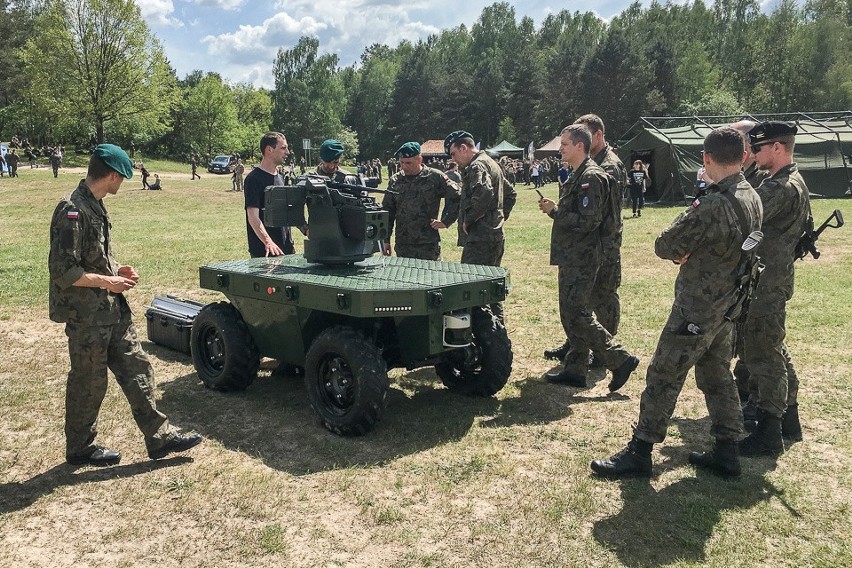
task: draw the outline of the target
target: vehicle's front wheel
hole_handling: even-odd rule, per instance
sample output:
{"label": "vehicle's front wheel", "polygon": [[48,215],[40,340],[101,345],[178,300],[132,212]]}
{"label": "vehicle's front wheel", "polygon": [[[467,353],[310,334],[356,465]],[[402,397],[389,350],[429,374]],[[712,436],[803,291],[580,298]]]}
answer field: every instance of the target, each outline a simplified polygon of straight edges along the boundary
{"label": "vehicle's front wheel", "polygon": [[386,364],[379,349],[358,331],[344,326],[334,326],[324,331],[313,341],[306,355],[305,370],[305,382],[312,405],[319,415],[325,428],[339,435],[360,435],[370,431],[380,418],[385,406],[385,400],[389,384]]}
{"label": "vehicle's front wheel", "polygon": [[510,340],[503,324],[486,308],[476,308],[472,310],[472,323],[473,343],[466,347],[453,350],[444,354],[442,361],[435,366],[436,373],[448,389],[465,395],[492,396],[501,390],[506,384],[511,373],[513,357]]}
{"label": "vehicle's front wheel", "polygon": [[220,302],[206,305],[195,318],[192,328],[190,342],[194,366],[205,386],[216,390],[229,391],[246,389],[256,377],[260,361],[259,352],[240,313],[229,302]]}

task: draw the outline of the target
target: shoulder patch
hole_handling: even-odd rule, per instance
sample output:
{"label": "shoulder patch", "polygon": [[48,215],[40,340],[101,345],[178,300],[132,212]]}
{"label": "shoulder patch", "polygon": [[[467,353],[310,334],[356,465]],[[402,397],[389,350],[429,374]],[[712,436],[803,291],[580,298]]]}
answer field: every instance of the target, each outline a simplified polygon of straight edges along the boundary
{"label": "shoulder patch", "polygon": [[692,202],[691,207],[693,208],[697,208],[701,203],[702,202],[698,199],[696,199]]}
{"label": "shoulder patch", "polygon": [[583,190],[588,190],[590,187],[590,183],[588,182],[581,184],[580,188]]}
{"label": "shoulder patch", "polygon": [[587,208],[590,202],[589,196],[587,195],[586,195],[582,198],[581,205],[583,208]]}
{"label": "shoulder patch", "polygon": [[73,220],[77,220],[79,217],[79,211],[77,210],[67,210],[66,215],[67,219]]}

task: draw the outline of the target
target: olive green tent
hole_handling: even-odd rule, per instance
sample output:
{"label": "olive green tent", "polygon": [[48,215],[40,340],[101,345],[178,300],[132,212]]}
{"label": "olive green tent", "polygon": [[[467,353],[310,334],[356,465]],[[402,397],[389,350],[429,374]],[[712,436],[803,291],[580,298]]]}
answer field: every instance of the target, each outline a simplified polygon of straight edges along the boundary
{"label": "olive green tent", "polygon": [[522,157],[524,152],[523,148],[515,146],[505,140],[495,146],[485,149],[489,153],[495,153],[502,156]]}
{"label": "olive green tent", "polygon": [[719,116],[705,117],[641,117],[619,141],[617,153],[628,168],[638,158],[648,165],[652,183],[648,191],[648,199],[663,202],[678,202],[693,194],[697,170],[701,165],[701,151],[704,137],[713,129],[745,118],[759,122],[766,120],[785,120],[795,122],[798,128],[794,158],[812,194],[828,197],[840,197],[849,194],[852,183],[852,111],[831,113],[797,113],[774,115]]}

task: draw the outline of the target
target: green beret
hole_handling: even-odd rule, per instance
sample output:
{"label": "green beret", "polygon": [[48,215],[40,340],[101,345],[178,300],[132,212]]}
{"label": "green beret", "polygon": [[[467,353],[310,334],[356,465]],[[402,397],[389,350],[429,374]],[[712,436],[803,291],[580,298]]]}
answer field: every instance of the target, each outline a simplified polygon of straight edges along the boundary
{"label": "green beret", "polygon": [[762,143],[785,136],[794,135],[798,132],[795,124],[790,122],[776,121],[766,121],[755,126],[749,133],[749,140],[751,145],[762,145]]}
{"label": "green beret", "polygon": [[110,168],[118,173],[126,179],[130,179],[133,174],[132,168],[133,164],[127,153],[121,147],[111,144],[100,144],[94,150],[93,155],[99,158]]}
{"label": "green beret", "polygon": [[400,147],[393,155],[404,158],[408,158],[417,156],[421,154],[421,145],[416,142],[407,142]]}
{"label": "green beret", "polygon": [[473,135],[466,131],[460,130],[453,132],[446,137],[444,143],[445,152],[449,154],[451,146],[458,140],[462,138],[468,138],[473,139]]}
{"label": "green beret", "polygon": [[329,139],[323,142],[319,150],[319,154],[321,159],[326,162],[330,162],[339,158],[344,152],[344,146],[339,140]]}

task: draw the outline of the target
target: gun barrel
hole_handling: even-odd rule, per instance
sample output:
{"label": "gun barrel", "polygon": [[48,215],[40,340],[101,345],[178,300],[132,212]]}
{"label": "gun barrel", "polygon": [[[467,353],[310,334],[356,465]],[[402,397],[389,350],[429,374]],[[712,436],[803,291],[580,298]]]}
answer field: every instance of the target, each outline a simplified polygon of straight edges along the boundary
{"label": "gun barrel", "polygon": [[327,181],[326,183],[328,187],[338,189],[346,189],[368,193],[389,194],[398,194],[398,192],[387,190],[382,190],[354,184],[342,183],[344,182]]}

